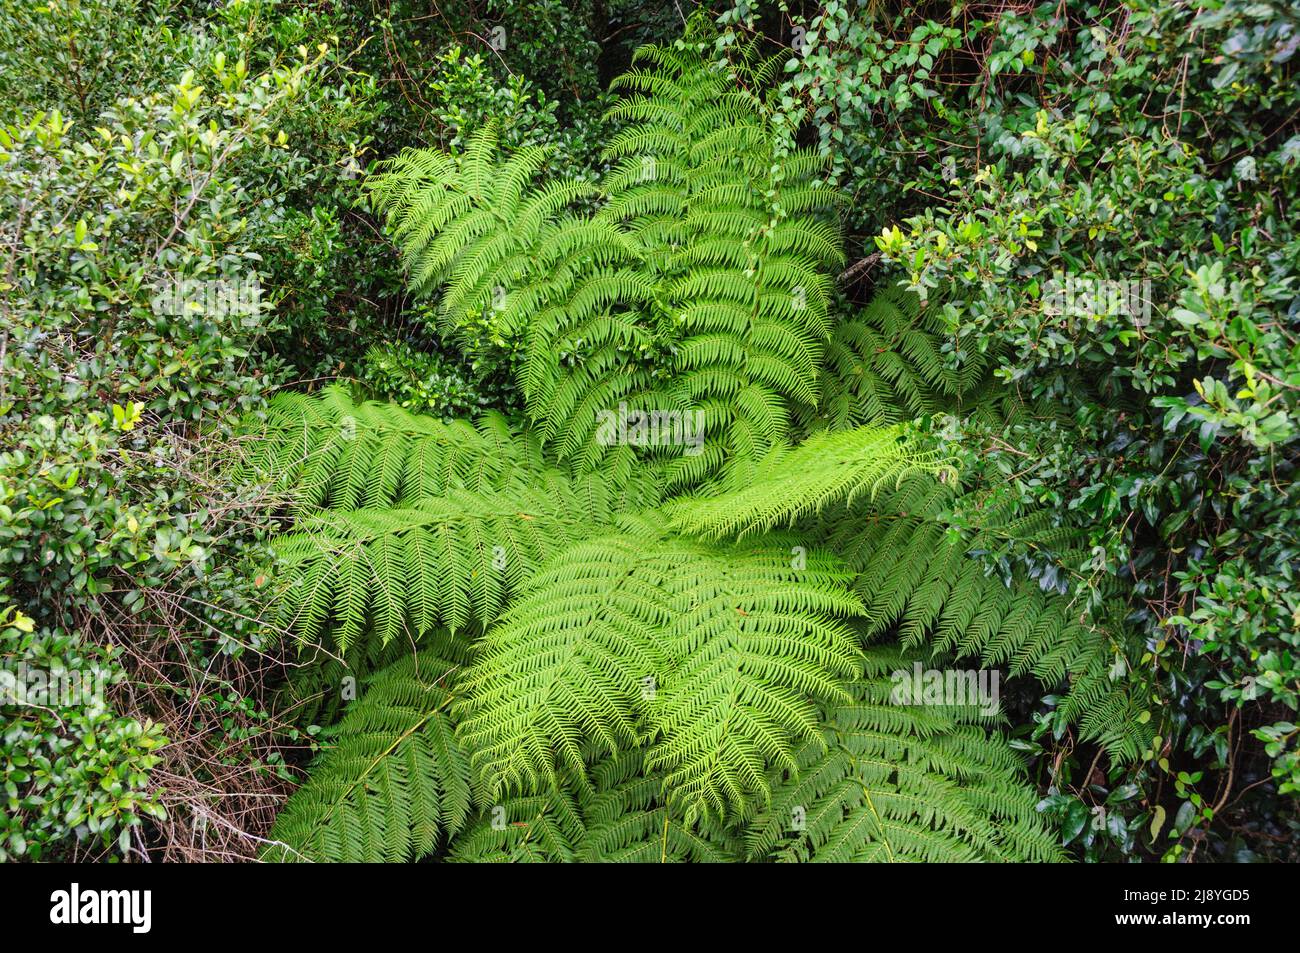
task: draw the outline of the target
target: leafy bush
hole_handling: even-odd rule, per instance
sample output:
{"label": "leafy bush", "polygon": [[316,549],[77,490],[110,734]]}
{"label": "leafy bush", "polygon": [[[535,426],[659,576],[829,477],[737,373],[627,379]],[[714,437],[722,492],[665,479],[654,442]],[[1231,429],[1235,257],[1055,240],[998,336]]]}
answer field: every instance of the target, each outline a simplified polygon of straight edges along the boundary
{"label": "leafy bush", "polygon": [[417,413],[448,417],[471,415],[486,407],[513,409],[516,402],[509,380],[494,363],[488,362],[486,371],[460,365],[452,359],[437,353],[417,350],[404,341],[392,345],[371,347],[363,359],[359,379],[373,392]]}
{"label": "leafy bush", "polygon": [[[115,673],[97,704],[47,712],[6,704],[6,852],[12,856],[50,856],[93,834],[85,849],[144,850],[143,818],[180,806],[179,826],[231,805],[196,794],[235,759],[221,748],[228,744],[260,769],[265,740],[246,747],[232,719],[227,732],[208,733],[195,714],[221,698],[261,693],[238,659],[276,639],[256,618],[257,586],[242,562],[261,558],[257,530],[232,531],[233,502],[218,488],[208,454],[230,439],[231,411],[256,409],[285,372],[283,363],[257,356],[274,331],[282,280],[298,276],[268,267],[258,251],[274,244],[299,199],[331,180],[314,162],[313,153],[349,160],[344,128],[292,146],[301,118],[316,109],[360,109],[326,81],[331,69],[327,48],[265,54],[251,47],[246,29],[261,22],[264,4],[231,4],[208,24],[172,20],[173,5],[57,3],[7,8],[1,33],[25,40],[4,54],[16,87],[7,103],[20,111],[0,132],[0,231],[6,251],[0,337],[0,533],[0,611],[31,619],[32,631],[20,638],[6,628],[5,665],[106,665]],[[35,75],[49,46],[72,49],[78,64]],[[113,67],[148,63],[137,86]],[[130,13],[139,29],[119,30],[116,19]]]}
{"label": "leafy bush", "polygon": [[36,630],[34,621],[11,605],[0,613],[0,642],[6,667],[0,671],[0,705],[4,706],[3,758],[6,808],[0,820],[0,861],[27,857],[33,860],[68,847],[61,842],[70,832],[92,852],[113,846],[125,856],[144,816],[162,817],[166,814],[148,784],[149,772],[160,760],[152,751],[166,742],[157,725],[115,715],[106,705],[104,690],[125,677],[111,650],[82,644],[78,638],[57,630]]}

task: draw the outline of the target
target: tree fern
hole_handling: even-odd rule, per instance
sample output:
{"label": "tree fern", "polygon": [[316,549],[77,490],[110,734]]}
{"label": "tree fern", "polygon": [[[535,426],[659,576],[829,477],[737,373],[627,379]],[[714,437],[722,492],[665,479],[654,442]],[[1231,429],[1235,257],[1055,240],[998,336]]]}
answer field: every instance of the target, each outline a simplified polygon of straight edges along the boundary
{"label": "tree fern", "polygon": [[[1145,741],[1138,704],[1125,690],[1117,632],[1018,566],[990,576],[981,557],[1007,536],[1029,544],[1046,566],[1078,544],[1046,514],[983,510],[972,534],[948,529],[954,509],[978,502],[944,458],[922,448],[913,419],[942,413],[998,421],[1013,399],[992,375],[993,356],[970,350],[912,297],[888,291],[847,322],[831,318],[832,277],[841,261],[834,192],[820,184],[821,159],[785,149],[757,89],[774,66],[744,59],[720,66],[690,45],[642,50],[623,79],[603,186],[544,181],[545,152],[526,148],[504,154],[488,128],[459,155],[412,149],[385,163],[368,184],[419,292],[433,297],[444,331],[486,327],[521,347],[525,420],[436,421],[354,397],[344,388],[275,398],[234,472],[291,529],[279,538],[275,593],[282,624],[327,660],[294,679],[304,718],[335,708],[313,700],[344,672],[368,677],[366,692],[343,710],[326,750],[277,823],[272,859],[412,859],[430,855],[458,861],[1051,860],[1060,856],[996,719],[964,707],[897,704],[888,674],[918,658],[973,658],[1068,689],[1060,711],[1117,755],[1133,755]],[[698,419],[699,444],[602,435],[610,413]]]}

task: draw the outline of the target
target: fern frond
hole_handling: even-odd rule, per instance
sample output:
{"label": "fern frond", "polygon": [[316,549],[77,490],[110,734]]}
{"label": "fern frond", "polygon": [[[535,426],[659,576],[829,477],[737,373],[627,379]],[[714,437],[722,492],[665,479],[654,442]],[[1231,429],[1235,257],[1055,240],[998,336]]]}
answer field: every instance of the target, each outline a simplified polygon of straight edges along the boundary
{"label": "fern frond", "polygon": [[366,682],[360,697],[350,705],[340,724],[328,734],[329,745],[313,766],[306,783],[293,794],[276,820],[264,858],[277,861],[398,862],[417,859],[430,853],[465,826],[471,807],[469,763],[449,718],[454,666],[428,655],[407,657],[381,670]]}
{"label": "fern frond", "polygon": [[666,507],[676,531],[709,538],[739,538],[793,522],[837,503],[851,504],[860,497],[872,498],[880,489],[895,487],[908,476],[940,469],[932,454],[914,449],[900,426],[817,434],[798,447],[776,446],[750,468],[729,474],[717,494],[680,498]]}
{"label": "fern frond", "polygon": [[572,863],[586,833],[583,819],[573,796],[565,790],[553,789],[540,794],[506,796],[491,804],[452,845],[448,858],[452,863]]}
{"label": "fern frond", "polygon": [[567,544],[594,532],[581,510],[582,499],[560,484],[552,484],[548,493],[516,486],[511,493],[451,490],[443,497],[400,508],[327,511],[304,518],[291,533],[280,536],[274,545],[286,571],[279,585],[279,620],[305,642],[317,641],[327,620],[337,621],[333,640],[344,652],[371,626],[384,644],[403,632],[415,639],[439,624],[459,631],[473,621],[482,627],[495,619],[508,599],[544,561]]}
{"label": "fern frond", "polygon": [[[434,149],[409,149],[382,164],[366,182],[376,209],[384,213],[393,239],[400,247],[414,287],[420,292],[442,291],[438,310],[445,328],[460,332],[470,317],[490,314],[499,334],[527,335],[531,314],[540,307],[568,305],[575,315],[595,306],[597,300],[614,305],[612,297],[573,302],[575,283],[593,268],[619,273],[619,269],[635,261],[637,251],[624,235],[598,219],[577,220],[565,211],[577,201],[594,196],[593,186],[581,181],[534,183],[546,156],[544,149],[523,148],[503,158],[491,126],[474,135],[463,155],[453,157]],[[608,285],[608,294],[633,287],[634,271],[625,282]]]}
{"label": "fern frond", "polygon": [[996,353],[980,350],[946,327],[935,302],[923,310],[916,295],[898,287],[878,292],[858,316],[837,325],[827,345],[821,384],[824,400],[817,415],[833,429],[871,424],[882,425],[940,413],[968,414],[986,400]]}
{"label": "fern frond", "polygon": [[910,671],[912,658],[892,647],[869,651],[865,677],[853,685],[854,701],[829,709],[823,737],[798,753],[796,774],[776,788],[770,807],[752,825],[746,839],[751,857],[791,861],[846,862],[891,862],[1052,861],[1062,859],[1061,851],[1036,811],[1037,795],[1024,779],[1022,766],[1007,744],[988,730],[990,717],[974,707],[896,704],[891,673]]}
{"label": "fern frond", "polygon": [[770,794],[763,766],[777,764],[790,766],[796,740],[817,738],[815,716],[810,700],[839,698],[842,678],[856,670],[857,643],[850,631],[834,619],[857,613],[860,606],[839,587],[846,577],[834,562],[816,551],[791,560],[789,541],[767,540],[768,546],[750,552],[704,551],[672,557],[677,566],[665,579],[671,624],[660,637],[674,665],[650,705],[650,720],[658,740],[647,756],[647,768],[664,773],[670,806],[684,810],[686,821],[742,817]]}
{"label": "fern frond", "polygon": [[997,539],[1013,515],[986,509],[984,522],[973,540],[949,533],[940,518],[953,504],[959,490],[922,475],[911,477],[870,502],[860,501],[845,511],[825,516],[826,545],[859,572],[853,587],[866,604],[865,631],[869,639],[897,630],[906,646],[930,645],[935,652],[982,659],[985,664],[1007,667],[1012,675],[1033,674],[1049,689],[1067,688],[1062,713],[1072,721],[1102,706],[1111,713],[1128,712],[1126,720],[1102,722],[1094,717],[1081,725],[1085,737],[1102,742],[1115,757],[1134,758],[1143,748],[1149,731],[1137,717],[1140,706],[1127,697],[1126,670],[1114,671],[1126,654],[1123,631],[1089,615],[1069,599],[1016,572],[1006,579],[988,572],[972,554]]}
{"label": "fern frond", "polygon": [[654,631],[663,624],[663,598],[654,588],[656,580],[640,566],[652,562],[642,541],[602,537],[571,546],[536,576],[499,625],[489,630],[480,644],[480,655],[464,679],[467,700],[461,713],[462,730],[493,796],[514,791],[543,790],[558,783],[557,770],[584,771],[583,748],[588,741],[611,753],[638,745],[638,723],[642,679],[654,678],[663,666]]}
{"label": "fern frond", "polygon": [[635,751],[610,758],[597,764],[591,771],[592,789],[581,798],[586,830],[575,859],[583,863],[716,863],[737,861],[741,855],[733,838],[715,825],[689,824],[665,802],[663,778],[647,772],[643,752]]}
{"label": "fern frond", "polygon": [[450,859],[455,862],[708,863],[739,860],[742,855],[735,837],[719,829],[687,825],[664,805],[662,778],[645,773],[643,755],[636,751],[597,761],[586,777],[568,777],[563,787],[544,794],[508,796],[491,805],[451,844]]}
{"label": "fern frond", "polygon": [[837,697],[839,678],[853,669],[854,641],[847,629],[831,620],[856,610],[858,604],[841,589],[841,572],[814,552],[800,569],[792,569],[785,549],[747,552],[649,535],[640,529],[635,535],[602,537],[574,545],[535,576],[503,620],[485,634],[478,659],[465,676],[462,734],[490,793],[543,790],[556,784],[560,773],[584,771],[587,747],[612,756],[654,741],[647,763],[664,774],[670,801],[688,822],[696,817],[741,814],[766,793],[765,766],[788,760],[796,738],[816,733],[809,699]]}
{"label": "fern frond", "polygon": [[283,392],[270,399],[264,421],[251,425],[232,478],[238,483],[259,485],[271,502],[286,502],[299,514],[323,508],[347,509],[408,504],[440,496],[451,489],[488,490],[501,487],[522,473],[542,470],[541,448],[495,413],[485,415],[476,426],[466,421],[447,422],[411,413],[391,403],[354,400],[346,388],[335,384],[314,395]]}

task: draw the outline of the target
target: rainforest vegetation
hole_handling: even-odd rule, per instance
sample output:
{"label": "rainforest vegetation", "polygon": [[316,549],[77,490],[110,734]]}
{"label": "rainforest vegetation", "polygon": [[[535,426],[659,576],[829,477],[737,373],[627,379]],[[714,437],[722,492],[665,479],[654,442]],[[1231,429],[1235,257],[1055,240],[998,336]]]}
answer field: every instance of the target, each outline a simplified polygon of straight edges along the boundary
{"label": "rainforest vegetation", "polygon": [[1296,861],[1300,821],[1300,11],[1282,0],[655,2],[624,0],[0,0],[0,861],[1146,861]]}

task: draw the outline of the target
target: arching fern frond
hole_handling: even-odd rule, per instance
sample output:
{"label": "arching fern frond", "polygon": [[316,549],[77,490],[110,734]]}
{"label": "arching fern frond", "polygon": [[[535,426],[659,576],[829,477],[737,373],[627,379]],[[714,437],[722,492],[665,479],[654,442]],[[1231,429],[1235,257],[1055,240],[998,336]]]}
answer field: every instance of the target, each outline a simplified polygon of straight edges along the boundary
{"label": "arching fern frond", "polygon": [[841,588],[847,577],[835,562],[816,550],[792,559],[789,539],[765,546],[747,550],[687,550],[680,555],[665,554],[675,565],[664,581],[668,596],[669,623],[660,637],[673,665],[648,709],[657,742],[647,753],[647,768],[664,773],[670,807],[684,811],[685,820],[741,818],[770,795],[763,765],[792,765],[796,740],[817,738],[815,701],[841,697],[841,680],[856,671],[858,647],[853,634],[836,619],[859,612],[857,601]]}
{"label": "arching fern frond", "polygon": [[835,328],[827,345],[825,364],[821,376],[824,399],[816,414],[822,423],[834,429],[871,424],[890,424],[926,415],[949,413],[961,416],[976,408],[985,396],[996,354],[980,350],[970,341],[965,341],[948,328],[935,301],[923,309],[916,295],[899,287],[878,292],[858,316],[842,321]]}
{"label": "arching fern frond", "polygon": [[556,784],[561,771],[582,773],[589,745],[612,756],[652,741],[647,763],[666,778],[669,801],[688,822],[699,816],[743,815],[752,801],[767,796],[766,765],[788,762],[796,738],[816,736],[812,699],[838,697],[839,679],[853,670],[856,649],[850,632],[832,619],[857,610],[857,603],[841,589],[842,573],[815,552],[799,570],[792,567],[786,549],[741,551],[640,533],[594,539],[569,547],[533,578],[502,621],[485,634],[478,659],[465,675],[462,731],[491,798],[505,792],[543,790]]}
{"label": "arching fern frond", "polygon": [[989,727],[990,717],[973,706],[926,706],[897,703],[893,672],[910,672],[913,658],[892,648],[869,651],[865,677],[853,686],[854,701],[828,710],[826,730],[819,744],[808,744],[798,755],[798,774],[775,789],[770,808],[752,824],[746,839],[751,857],[791,861],[852,862],[946,862],[1003,861],[1039,862],[1063,859],[1055,840],[1036,812],[1037,795],[1023,778],[1023,768],[1014,752]]}
{"label": "arching fern frond", "polygon": [[292,795],[276,821],[263,859],[280,861],[397,862],[418,859],[443,844],[464,826],[472,809],[469,764],[449,717],[455,666],[428,655],[406,657],[375,674],[328,737],[328,746],[313,766],[306,783]]}
{"label": "arching fern frond", "polygon": [[366,183],[375,207],[384,214],[417,291],[444,290],[439,310],[449,326],[458,330],[467,314],[493,312],[503,330],[516,331],[526,326],[529,305],[536,305],[540,285],[548,284],[548,270],[538,269],[537,253],[551,245],[552,254],[567,254],[576,243],[610,262],[626,245],[621,235],[588,221],[552,243],[553,233],[566,221],[565,208],[593,193],[593,186],[578,180],[536,186],[534,182],[547,157],[546,149],[525,146],[502,158],[495,129],[491,124],[473,135],[463,155],[451,156],[435,149],[409,149],[382,163]]}
{"label": "arching fern frond", "polygon": [[538,791],[557,785],[560,770],[581,774],[585,768],[584,749],[588,742],[610,753],[637,747],[641,739],[642,681],[654,678],[665,665],[654,634],[664,624],[664,599],[652,571],[641,567],[654,565],[645,540],[603,536],[567,548],[533,580],[500,623],[487,632],[480,644],[480,656],[465,676],[466,701],[461,710],[462,731],[483,774],[489,798],[516,791]]}
{"label": "arching fern frond", "polygon": [[508,599],[547,558],[567,544],[593,532],[593,525],[584,518],[583,499],[558,482],[544,492],[516,486],[511,493],[456,491],[403,508],[326,511],[303,519],[293,532],[279,537],[275,546],[285,568],[278,589],[279,619],[305,642],[319,640],[328,621],[338,623],[332,632],[335,644],[345,651],[369,628],[385,643],[404,632],[414,639],[440,624],[459,631],[472,622],[482,626],[495,619]]}
{"label": "arching fern frond", "polygon": [[447,422],[409,412],[393,404],[375,401],[356,402],[346,388],[335,384],[314,395],[282,391],[269,401],[265,421],[250,426],[232,477],[237,483],[261,485],[271,502],[285,501],[301,514],[321,508],[349,509],[407,504],[443,495],[450,489],[485,490],[499,488],[522,472],[536,472],[543,468],[540,446],[494,413],[484,415],[477,426],[467,421]]}
{"label": "arching fern frond", "polygon": [[442,497],[452,490],[503,491],[516,486],[546,489],[563,483],[584,498],[583,512],[598,522],[629,508],[654,508],[663,494],[661,481],[652,469],[635,466],[635,457],[609,457],[599,473],[587,472],[573,478],[548,461],[536,433],[511,423],[499,412],[486,412],[474,422],[459,420],[447,422],[379,401],[356,402],[345,387],[333,385],[313,395],[284,392],[270,400],[265,420],[249,425],[242,455],[231,471],[233,481],[257,488],[268,506],[288,505],[301,516],[323,509],[341,510],[406,506]]}
{"label": "arching fern frond", "polygon": [[[1051,540],[1058,535],[1043,527],[1047,513],[1025,517],[988,507],[973,538],[949,532],[941,518],[954,504],[959,490],[925,476],[916,476],[877,498],[825,516],[826,545],[859,572],[853,586],[866,605],[866,633],[872,638],[896,630],[905,646],[929,645],[934,652],[981,659],[985,664],[1007,667],[1012,675],[1033,674],[1048,688],[1068,687],[1060,713],[1068,721],[1081,723],[1086,737],[1099,741],[1116,757],[1133,758],[1143,749],[1150,732],[1139,719],[1140,708],[1127,694],[1126,654],[1122,631],[1090,616],[1084,608],[1015,569],[1007,578],[990,572],[975,554],[996,547],[999,537],[1030,539],[1036,530]],[[1107,712],[1107,719],[1096,718],[1093,712]]]}
{"label": "arching fern frond", "polygon": [[648,48],[637,53],[637,66],[616,83],[645,97],[623,100],[612,113],[629,124],[605,151],[617,165],[607,182],[610,198],[601,215],[631,232],[639,242],[643,262],[660,290],[654,322],[656,337],[672,346],[666,362],[674,402],[703,413],[709,453],[679,456],[667,464],[668,486],[691,486],[716,473],[722,460],[757,456],[788,432],[792,408],[810,410],[818,401],[818,366],[828,330],[829,274],[841,263],[840,236],[832,211],[840,196],[813,181],[819,166],[781,151],[764,106],[734,74],[691,52]]}
{"label": "arching fern frond", "polygon": [[778,445],[750,466],[732,468],[720,485],[720,492],[680,498],[667,506],[674,530],[707,538],[740,538],[791,523],[838,503],[851,503],[859,497],[870,498],[883,488],[894,488],[906,477],[921,472],[933,472],[941,468],[933,454],[918,450],[900,426],[819,433],[795,448]]}
{"label": "arching fern frond", "polygon": [[638,252],[625,234],[599,218],[575,217],[566,210],[576,201],[593,196],[594,188],[583,180],[538,184],[534,181],[546,157],[545,150],[524,147],[505,157],[499,151],[495,130],[490,126],[475,134],[463,155],[451,156],[434,149],[409,149],[382,164],[367,181],[375,208],[385,214],[393,240],[398,244],[416,290],[441,293],[438,310],[445,330],[461,331],[471,319],[489,318],[499,336],[528,339],[546,325],[535,317],[543,312],[571,329],[629,301],[646,300],[651,293],[634,267]]}

